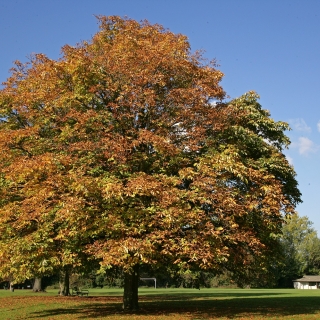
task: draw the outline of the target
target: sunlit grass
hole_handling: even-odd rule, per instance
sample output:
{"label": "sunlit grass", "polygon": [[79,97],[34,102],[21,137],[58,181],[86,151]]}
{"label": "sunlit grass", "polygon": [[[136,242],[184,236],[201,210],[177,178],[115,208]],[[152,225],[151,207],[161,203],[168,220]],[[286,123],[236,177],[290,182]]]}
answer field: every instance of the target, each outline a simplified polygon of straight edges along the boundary
{"label": "sunlit grass", "polygon": [[121,304],[122,289],[106,289],[90,289],[89,297],[61,297],[57,295],[57,290],[49,290],[45,293],[34,293],[29,290],[16,290],[12,293],[8,290],[0,290],[0,319],[7,319],[128,319],[158,319],[226,319],[308,319],[320,319],[320,290],[268,289],[203,289],[199,290],[193,289],[139,289],[141,311],[134,313],[122,312]]}

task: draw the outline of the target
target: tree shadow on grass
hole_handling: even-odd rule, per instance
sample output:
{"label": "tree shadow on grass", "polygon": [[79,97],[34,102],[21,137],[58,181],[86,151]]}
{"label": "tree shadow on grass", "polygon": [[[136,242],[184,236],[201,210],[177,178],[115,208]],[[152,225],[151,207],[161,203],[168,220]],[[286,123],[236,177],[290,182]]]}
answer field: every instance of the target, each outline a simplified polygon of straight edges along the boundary
{"label": "tree shadow on grass", "polygon": [[[152,300],[165,299],[167,298],[171,300],[179,300],[184,299],[182,300],[188,299],[192,300],[198,298],[208,298],[212,299],[217,298],[229,299],[236,298],[246,298],[251,296],[254,297],[266,297],[270,296],[275,297],[279,295],[284,295],[283,291],[278,293],[274,291],[270,292],[260,292],[253,289],[250,293],[248,289],[247,291],[242,291],[241,288],[238,292],[232,291],[229,293],[227,289],[223,292],[217,292],[213,291],[211,292],[201,291],[195,290],[195,293],[189,292],[184,293],[180,291],[176,293],[172,291],[168,293],[161,293],[161,296],[155,292],[154,294],[147,294]],[[142,293],[139,297],[144,297]]]}
{"label": "tree shadow on grass", "polygon": [[121,297],[92,297],[86,298],[76,306],[72,305],[61,308],[53,308],[35,312],[29,315],[29,319],[42,319],[48,317],[59,316],[63,317],[71,314],[78,319],[94,319],[117,315],[121,316],[130,315],[152,316],[163,315],[178,315],[185,318],[221,318],[234,319],[242,317],[280,317],[309,314],[310,315],[320,313],[320,296],[293,296],[283,297],[259,294],[245,294],[245,297],[239,293],[236,298],[234,294],[230,297],[225,294],[195,294],[188,297],[182,294],[171,296],[140,296],[140,310],[136,312],[124,312],[121,308]]}

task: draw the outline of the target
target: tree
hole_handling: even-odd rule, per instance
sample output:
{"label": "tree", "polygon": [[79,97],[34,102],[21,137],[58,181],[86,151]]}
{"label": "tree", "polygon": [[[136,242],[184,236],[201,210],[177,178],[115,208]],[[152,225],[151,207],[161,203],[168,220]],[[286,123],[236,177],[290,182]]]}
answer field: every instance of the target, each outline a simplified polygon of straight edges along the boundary
{"label": "tree", "polygon": [[[63,46],[61,60],[52,60],[42,54],[35,54],[27,64],[17,63],[0,94],[0,147],[2,151],[0,158],[1,184],[0,251],[3,258],[15,246],[14,257],[1,259],[1,269],[18,276],[41,272],[51,272],[59,268],[80,268],[87,259],[99,262],[102,269],[119,268],[124,271],[124,309],[137,309],[139,269],[143,264],[156,267],[161,263],[171,265],[181,270],[209,270],[217,273],[224,269],[247,270],[253,256],[263,261],[272,251],[282,227],[283,215],[290,214],[300,198],[294,171],[281,152],[290,142],[283,132],[289,128],[286,123],[273,121],[257,101],[258,97],[253,91],[228,103],[222,103],[225,94],[219,83],[223,75],[215,67],[215,62],[206,62],[198,52],[192,54],[186,36],[174,34],[160,26],[117,17],[99,17],[100,31],[88,42],[79,43],[76,47]],[[26,252],[32,255],[32,267],[25,267]]]}
{"label": "tree", "polygon": [[315,230],[312,226],[312,222],[306,216],[300,217],[297,212],[286,219],[283,228],[283,234],[280,240],[282,250],[283,264],[279,271],[279,286],[288,286],[292,287],[292,280],[293,280],[306,274],[320,274],[320,241]]}

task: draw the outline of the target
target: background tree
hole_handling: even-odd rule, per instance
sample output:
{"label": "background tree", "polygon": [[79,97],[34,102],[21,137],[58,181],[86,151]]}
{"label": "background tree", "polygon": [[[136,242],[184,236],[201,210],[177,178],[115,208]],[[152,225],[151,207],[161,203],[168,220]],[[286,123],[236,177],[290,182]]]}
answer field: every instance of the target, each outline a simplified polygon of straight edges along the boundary
{"label": "background tree", "polygon": [[304,274],[315,275],[320,274],[319,262],[320,254],[320,241],[314,228],[312,228],[312,222],[305,216],[301,217],[296,213],[286,219],[283,228],[283,235],[280,240],[283,254],[282,265],[279,270],[279,286],[292,287],[292,280],[302,277]]}
{"label": "background tree", "polygon": [[[263,261],[272,251],[277,242],[275,236],[281,232],[283,215],[290,214],[300,199],[294,172],[281,152],[290,143],[284,132],[288,127],[286,123],[273,121],[257,102],[257,95],[252,92],[228,103],[222,103],[225,94],[219,83],[223,74],[216,69],[214,62],[206,62],[199,53],[192,54],[186,36],[174,34],[160,26],[117,17],[100,17],[100,31],[88,42],[81,43],[75,47],[64,46],[60,60],[54,61],[42,54],[34,55],[26,66],[18,61],[0,94],[0,149],[1,191],[2,198],[0,224],[1,272],[6,269],[16,277],[26,277],[38,270],[49,273],[56,269],[81,267],[89,259],[99,262],[102,269],[121,268],[124,274],[124,308],[138,309],[138,290],[139,268],[144,265],[157,266],[162,263],[172,265],[184,272],[201,269],[218,273],[224,270],[247,270],[254,258]],[[33,256],[31,266],[26,265],[26,252]],[[15,257],[7,258],[11,251]]]}

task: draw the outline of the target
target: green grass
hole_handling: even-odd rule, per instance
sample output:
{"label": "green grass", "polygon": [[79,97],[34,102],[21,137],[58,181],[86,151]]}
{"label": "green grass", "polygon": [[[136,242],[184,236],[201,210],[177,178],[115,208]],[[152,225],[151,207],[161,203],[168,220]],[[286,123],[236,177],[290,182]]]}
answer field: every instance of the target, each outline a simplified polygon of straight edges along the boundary
{"label": "green grass", "polygon": [[0,290],[0,316],[1,320],[10,319],[116,319],[122,320],[171,319],[229,319],[320,319],[320,290],[268,289],[203,289],[199,290],[193,289],[139,289],[140,303],[140,311],[133,313],[121,311],[121,303],[122,289],[90,289],[89,297],[61,297],[57,295],[57,290],[50,290],[46,293],[34,293],[29,290],[16,290],[12,292],[5,290]]}

